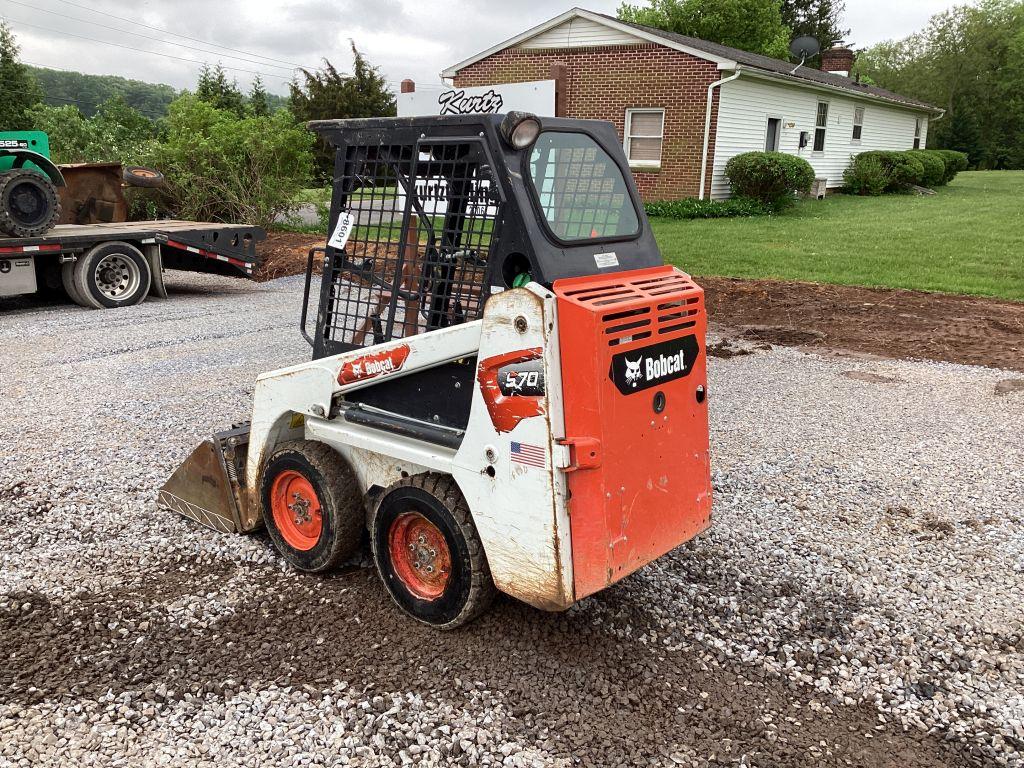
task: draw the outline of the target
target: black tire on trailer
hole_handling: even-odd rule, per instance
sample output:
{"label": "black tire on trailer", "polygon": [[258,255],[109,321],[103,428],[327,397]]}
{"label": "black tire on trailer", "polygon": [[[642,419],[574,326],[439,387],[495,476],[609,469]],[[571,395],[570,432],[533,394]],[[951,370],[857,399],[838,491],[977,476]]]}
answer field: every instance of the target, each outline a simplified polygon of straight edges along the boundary
{"label": "black tire on trailer", "polygon": [[382,496],[371,517],[370,534],[374,559],[379,573],[393,600],[407,614],[438,629],[452,629],[466,624],[479,616],[489,607],[496,593],[484,550],[467,503],[452,476],[430,473],[404,479],[393,485]]}
{"label": "black tire on trailer", "polygon": [[0,174],[0,232],[12,237],[26,238],[40,236],[51,229],[60,218],[61,208],[57,191],[52,182],[37,172],[26,170],[13,170]]}
{"label": "black tire on trailer", "polygon": [[74,276],[75,262],[68,261],[61,265],[61,277],[63,286],[65,291],[71,300],[78,305],[88,309],[97,308],[92,303],[88,302],[79,294],[75,283]]}
{"label": "black tire on trailer", "polygon": [[161,172],[154,169],[138,166],[128,166],[123,169],[122,175],[124,182],[131,186],[147,188],[158,188],[163,186],[165,182],[165,177]]}
{"label": "black tire on trailer", "polygon": [[95,308],[111,308],[136,305],[145,300],[150,288],[152,277],[149,263],[138,249],[127,242],[113,241],[97,245],[83,255],[74,263],[73,274],[74,285],[83,306],[91,306]]}
{"label": "black tire on trailer", "polygon": [[260,492],[264,521],[274,545],[288,563],[302,572],[321,573],[329,571],[357,553],[365,527],[365,512],[357,479],[345,459],[328,445],[315,441],[293,441],[282,444],[270,457],[261,475]]}

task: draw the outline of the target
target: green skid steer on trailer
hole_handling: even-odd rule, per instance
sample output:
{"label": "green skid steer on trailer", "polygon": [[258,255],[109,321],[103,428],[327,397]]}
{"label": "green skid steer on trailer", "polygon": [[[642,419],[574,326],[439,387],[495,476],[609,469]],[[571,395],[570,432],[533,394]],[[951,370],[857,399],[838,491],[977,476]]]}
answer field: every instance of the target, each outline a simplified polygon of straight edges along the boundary
{"label": "green skid steer on trailer", "polygon": [[51,229],[59,221],[61,210],[57,187],[65,187],[65,181],[58,167],[51,161],[47,134],[37,131],[16,131],[12,132],[0,132],[0,233],[16,238],[38,237]]}

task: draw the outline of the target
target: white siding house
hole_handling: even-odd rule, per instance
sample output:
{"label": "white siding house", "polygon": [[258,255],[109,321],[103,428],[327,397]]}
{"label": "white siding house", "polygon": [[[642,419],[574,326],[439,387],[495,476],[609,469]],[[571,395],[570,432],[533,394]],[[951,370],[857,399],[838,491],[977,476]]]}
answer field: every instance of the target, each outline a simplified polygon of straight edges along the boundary
{"label": "white siding house", "polygon": [[457,88],[487,88],[497,85],[543,81],[553,84],[554,102],[544,114],[611,122],[618,131],[639,191],[644,200],[669,200],[690,197],[728,198],[730,191],[724,167],[730,158],[748,151],[776,150],[805,158],[830,188],[838,188],[852,156],[866,150],[901,150],[925,145],[929,121],[941,117],[943,109],[849,76],[855,65],[855,52],[838,41],[822,51],[818,69],[631,22],[580,8],[574,8],[472,55],[441,72]]}
{"label": "white siding house", "polygon": [[[744,73],[739,78],[723,84],[720,91],[711,194],[714,199],[730,196],[729,182],[725,175],[725,165],[733,156],[746,152],[772,149],[802,157],[810,163],[818,177],[827,179],[829,188],[841,187],[843,173],[853,156],[863,151],[876,150],[911,149],[915,144],[915,131],[919,131],[919,147],[925,147],[929,113],[843,94],[834,90],[815,90],[805,85],[796,86]],[[815,151],[819,104],[827,104],[822,150]],[[862,121],[858,139],[854,135],[855,116]],[[807,146],[800,148],[801,132],[807,132]],[[770,141],[777,136],[775,147]]]}

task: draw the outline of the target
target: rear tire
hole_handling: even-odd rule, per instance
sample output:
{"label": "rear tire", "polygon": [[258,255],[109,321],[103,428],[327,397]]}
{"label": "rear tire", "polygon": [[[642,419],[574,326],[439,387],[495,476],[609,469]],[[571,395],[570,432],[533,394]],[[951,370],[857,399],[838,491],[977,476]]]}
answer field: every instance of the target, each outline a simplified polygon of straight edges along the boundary
{"label": "rear tire", "polygon": [[262,474],[260,483],[263,518],[274,545],[288,563],[298,570],[310,573],[325,573],[356,554],[361,543],[365,517],[361,493],[355,476],[345,460],[328,445],[315,441],[295,441],[282,444],[271,456]]}
{"label": "rear tire", "polygon": [[496,594],[486,557],[468,506],[454,479],[450,475],[424,474],[405,479],[393,485],[386,491],[373,513],[370,526],[373,555],[379,573],[394,602],[407,614],[438,629],[451,629],[464,625],[481,615],[490,605]]}
{"label": "rear tire", "polygon": [[126,242],[114,241],[96,245],[74,263],[73,272],[74,287],[82,305],[97,308],[111,308],[136,305],[145,300],[150,288],[152,277],[149,263],[138,249]]}
{"label": "rear tire", "polygon": [[0,232],[12,237],[23,238],[38,237],[51,229],[60,218],[61,208],[57,191],[52,182],[38,173],[26,170],[13,170],[0,174]]}
{"label": "rear tire", "polygon": [[99,308],[81,297],[76,287],[74,278],[75,262],[65,262],[61,267],[61,273],[62,283],[65,291],[72,301],[80,306],[89,309]]}

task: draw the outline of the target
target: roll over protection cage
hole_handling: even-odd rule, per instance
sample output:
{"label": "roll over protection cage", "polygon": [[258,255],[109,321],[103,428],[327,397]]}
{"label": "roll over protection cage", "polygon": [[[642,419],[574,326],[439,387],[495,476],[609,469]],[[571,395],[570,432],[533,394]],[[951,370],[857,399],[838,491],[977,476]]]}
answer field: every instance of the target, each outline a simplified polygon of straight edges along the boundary
{"label": "roll over protection cage", "polygon": [[[549,287],[558,278],[597,274],[611,253],[616,271],[661,265],[661,258],[645,217],[638,215],[638,229],[624,236],[584,236],[567,242],[555,235],[542,201],[553,193],[540,193],[531,176],[531,146],[518,151],[501,137],[502,114],[316,121],[308,125],[336,149],[329,232],[335,233],[341,223],[350,227],[347,242],[340,248],[328,242],[323,252],[323,270],[316,326],[312,339],[315,359],[480,318],[490,293],[520,285],[525,277]],[[598,206],[608,201],[607,182],[595,171],[613,162],[622,178],[622,197],[639,213],[642,205],[613,126],[603,122],[540,117],[541,132],[584,134],[605,151],[598,161],[563,163],[558,168],[570,177],[559,180],[556,194]],[[308,291],[314,253],[306,274]]]}

